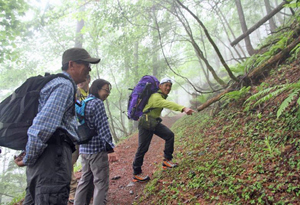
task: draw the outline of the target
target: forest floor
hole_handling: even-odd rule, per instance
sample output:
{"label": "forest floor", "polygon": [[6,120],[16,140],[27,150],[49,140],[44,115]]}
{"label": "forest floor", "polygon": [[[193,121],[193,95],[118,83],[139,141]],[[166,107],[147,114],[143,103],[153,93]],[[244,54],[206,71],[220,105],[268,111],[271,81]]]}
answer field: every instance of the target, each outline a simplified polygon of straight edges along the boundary
{"label": "forest floor", "polygon": [[[138,144],[138,133],[134,133],[131,137],[124,140],[116,146],[115,151],[118,157],[118,161],[110,164],[110,180],[108,196],[108,205],[129,205],[138,199],[143,194],[143,190],[146,183],[132,182],[132,164]],[[154,135],[150,145],[149,151],[145,155],[143,167],[142,166],[143,172],[151,177],[156,170],[161,168],[161,164],[163,159],[164,140]],[[180,114],[173,117],[163,117],[163,124],[169,127],[171,127],[174,122],[184,115]],[[81,173],[77,171],[76,176],[80,180]]]}

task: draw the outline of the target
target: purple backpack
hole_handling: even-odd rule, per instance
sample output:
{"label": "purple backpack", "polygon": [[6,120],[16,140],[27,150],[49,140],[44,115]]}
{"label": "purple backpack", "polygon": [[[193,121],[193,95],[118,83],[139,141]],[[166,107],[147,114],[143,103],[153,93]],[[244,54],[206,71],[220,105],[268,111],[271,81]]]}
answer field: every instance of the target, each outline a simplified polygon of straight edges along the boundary
{"label": "purple backpack", "polygon": [[129,98],[127,110],[128,110],[128,117],[129,119],[138,120],[141,115],[143,114],[143,110],[148,101],[148,100],[152,94],[158,91],[159,87],[159,82],[157,78],[153,76],[148,75],[144,75],[140,80],[136,86],[132,89],[132,92]]}

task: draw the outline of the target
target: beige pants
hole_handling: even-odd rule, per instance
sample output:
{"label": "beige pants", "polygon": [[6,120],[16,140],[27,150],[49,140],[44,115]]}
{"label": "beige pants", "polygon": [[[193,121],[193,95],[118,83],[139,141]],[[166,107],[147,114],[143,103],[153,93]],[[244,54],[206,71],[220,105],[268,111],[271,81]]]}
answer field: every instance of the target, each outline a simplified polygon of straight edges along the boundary
{"label": "beige pants", "polygon": [[70,188],[70,192],[69,197],[70,199],[74,199],[75,197],[76,190],[77,186],[77,180],[74,173],[74,165],[77,161],[79,157],[79,145],[76,145],[75,148],[76,148],[75,152],[72,153],[72,163],[73,167],[71,176],[72,178],[71,177]]}
{"label": "beige pants", "polygon": [[109,187],[109,167],[108,156],[107,152],[101,152],[93,154],[81,154],[82,162],[82,174],[76,191],[74,205],[81,205],[86,203],[87,195],[91,186],[90,183],[93,179],[94,186],[93,205],[101,205],[106,204],[106,197]]}

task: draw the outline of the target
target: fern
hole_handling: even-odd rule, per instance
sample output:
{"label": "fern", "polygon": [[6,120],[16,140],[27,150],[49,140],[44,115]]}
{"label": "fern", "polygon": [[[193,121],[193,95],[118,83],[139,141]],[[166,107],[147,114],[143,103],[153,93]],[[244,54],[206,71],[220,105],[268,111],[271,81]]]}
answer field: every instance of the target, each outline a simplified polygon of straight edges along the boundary
{"label": "fern", "polygon": [[[291,90],[292,91],[288,96],[281,104],[277,112],[277,118],[279,118],[287,107],[288,107],[294,98],[299,95],[300,91],[300,80],[296,83],[280,85],[279,85],[262,90],[248,98],[244,103],[245,105],[245,109],[243,110],[247,111],[251,108],[249,107],[254,107],[268,101],[273,98],[277,96],[285,91]],[[300,106],[300,97],[297,101],[297,102]],[[251,102],[255,102],[254,101],[256,102],[252,105],[251,106]]]}
{"label": "fern", "polygon": [[243,87],[239,90],[234,91],[227,93],[223,96],[223,100],[227,101],[228,99],[228,101],[232,99],[236,101],[237,101],[246,95],[249,91],[251,87],[250,86],[248,87]]}
{"label": "fern", "polygon": [[[283,112],[289,105],[295,97],[296,95],[297,97],[300,91],[300,89],[295,89],[281,104],[277,112],[277,117],[278,119]],[[297,102],[298,102],[300,98],[299,98]]]}
{"label": "fern", "polygon": [[[278,53],[278,51],[283,50],[286,46],[289,39],[290,33],[285,34],[287,33],[285,33],[283,37],[282,35],[282,38],[274,45],[270,48],[269,53],[272,55],[276,55],[274,54]],[[287,34],[288,36],[288,37],[286,36]]]}
{"label": "fern", "polygon": [[282,85],[278,85],[276,86],[264,89],[248,98],[248,99],[243,103],[247,105],[248,104],[259,99],[260,98],[262,97],[260,96],[264,96],[268,94],[272,91],[278,89],[280,89],[284,86]]}
{"label": "fern", "polygon": [[296,59],[298,55],[298,54],[300,51],[300,42],[296,47],[291,50],[290,54],[294,54],[294,59]]}

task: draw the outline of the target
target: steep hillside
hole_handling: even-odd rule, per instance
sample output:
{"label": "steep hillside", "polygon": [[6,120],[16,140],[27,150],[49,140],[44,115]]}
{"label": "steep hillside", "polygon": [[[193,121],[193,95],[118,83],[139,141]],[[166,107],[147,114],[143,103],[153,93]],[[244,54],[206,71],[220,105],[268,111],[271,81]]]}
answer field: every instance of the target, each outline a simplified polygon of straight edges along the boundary
{"label": "steep hillside", "polygon": [[[276,204],[300,204],[300,127],[299,102],[300,84],[296,82],[300,81],[300,57],[288,55],[280,64],[274,66],[259,79],[258,84],[243,88],[225,96],[220,102],[215,104],[208,109],[202,111],[191,117],[185,116],[175,123],[172,128],[176,134],[176,140],[175,157],[180,165],[177,169],[164,171],[160,170],[154,173],[153,180],[148,183],[144,191],[144,195],[136,204]],[[266,97],[255,96],[259,92]],[[252,95],[252,100],[245,101]]]}

